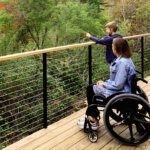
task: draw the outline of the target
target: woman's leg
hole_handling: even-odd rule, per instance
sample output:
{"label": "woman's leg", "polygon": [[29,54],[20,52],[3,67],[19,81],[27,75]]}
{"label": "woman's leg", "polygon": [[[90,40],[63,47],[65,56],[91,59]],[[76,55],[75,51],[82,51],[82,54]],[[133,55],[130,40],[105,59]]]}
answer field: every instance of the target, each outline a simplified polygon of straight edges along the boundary
{"label": "woman's leg", "polygon": [[93,90],[93,88],[94,84],[89,85],[87,88],[87,92],[86,90],[87,94],[86,92],[87,96],[88,105],[92,104],[92,101],[93,97],[95,94]]}
{"label": "woman's leg", "polygon": [[[86,113],[87,116],[92,116],[93,118],[97,118],[99,116],[99,112],[96,106],[91,106],[93,107],[88,107]],[[93,97],[95,94],[93,90],[93,85],[95,84],[92,84],[88,86],[87,89],[87,97],[88,105],[92,104]]]}
{"label": "woman's leg", "polygon": [[86,115],[89,116],[90,116],[94,118],[93,120],[95,120],[100,114],[100,113],[96,106],[91,106],[93,107],[88,107],[86,111]]}

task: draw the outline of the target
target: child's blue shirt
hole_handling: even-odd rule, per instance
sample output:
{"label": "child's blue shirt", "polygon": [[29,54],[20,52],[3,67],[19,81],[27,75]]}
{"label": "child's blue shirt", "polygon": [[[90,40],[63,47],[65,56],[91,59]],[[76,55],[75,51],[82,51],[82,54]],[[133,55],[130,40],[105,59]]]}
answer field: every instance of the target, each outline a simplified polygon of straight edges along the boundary
{"label": "child's blue shirt", "polygon": [[115,35],[107,36],[106,36],[100,39],[92,36],[91,35],[90,39],[95,42],[101,44],[106,45],[106,59],[108,63],[110,63],[114,61],[115,58],[116,60],[116,56],[113,54],[112,47],[112,43],[114,38],[122,38],[122,36],[118,34],[113,34]]}

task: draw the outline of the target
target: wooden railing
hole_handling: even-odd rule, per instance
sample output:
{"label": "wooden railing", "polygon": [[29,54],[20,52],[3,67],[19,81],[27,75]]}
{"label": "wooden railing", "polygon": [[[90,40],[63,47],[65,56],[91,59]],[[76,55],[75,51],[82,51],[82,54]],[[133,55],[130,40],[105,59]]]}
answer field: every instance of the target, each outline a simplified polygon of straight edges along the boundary
{"label": "wooden railing", "polygon": [[[88,42],[86,43],[76,44],[64,46],[50,48],[39,50],[32,51],[28,52],[13,54],[12,55],[2,56],[0,57],[0,61],[12,60],[13,59],[25,57],[34,55],[38,55],[40,54],[52,52],[57,51],[63,50],[76,48],[79,47],[83,47],[97,44],[94,42]],[[123,37],[123,38],[127,40],[140,38],[150,36],[150,33],[146,33],[148,34],[143,34],[131,36]]]}

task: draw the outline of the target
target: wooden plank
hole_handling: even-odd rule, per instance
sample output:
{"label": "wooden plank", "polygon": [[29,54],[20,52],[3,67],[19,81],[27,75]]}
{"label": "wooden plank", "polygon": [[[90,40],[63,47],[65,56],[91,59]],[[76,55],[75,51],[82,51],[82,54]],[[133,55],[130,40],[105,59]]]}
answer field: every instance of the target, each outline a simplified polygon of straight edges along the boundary
{"label": "wooden plank", "polygon": [[37,140],[46,135],[51,131],[57,130],[57,128],[59,128],[64,125],[71,121],[72,120],[76,119],[83,115],[85,112],[86,108],[85,108],[81,110],[61,120],[49,126],[48,127],[47,129],[43,129],[25,138],[24,138],[21,140],[3,149],[4,150],[13,150],[20,149],[18,148],[25,146],[23,145],[28,145],[29,143]]}
{"label": "wooden plank", "polygon": [[[75,144],[73,145],[69,148],[67,149],[70,150],[82,150],[88,147],[90,147],[88,146],[92,144],[91,143],[88,138],[88,134],[86,134],[86,136],[81,140]],[[99,136],[98,142],[100,140],[101,138],[102,137],[108,132],[105,130],[105,129],[104,125],[102,125],[99,129],[98,137]],[[95,142],[94,144],[96,144]]]}
{"label": "wooden plank", "polygon": [[138,84],[142,89],[150,85],[150,77],[147,77],[144,79],[148,81],[148,84],[145,83],[141,81],[138,82]]}
{"label": "wooden plank", "polygon": [[149,91],[150,89],[150,85],[148,85],[143,88],[141,88],[145,91]]}
{"label": "wooden plank", "polygon": [[[58,135],[52,138],[54,139],[50,139],[47,135],[45,138],[46,138],[46,142],[39,145],[35,148],[33,149],[38,150],[48,150],[55,147],[57,145],[65,140],[65,139],[70,138],[75,134],[81,131],[79,129],[77,126],[74,125],[69,128],[67,128],[67,129],[64,133],[64,131],[60,134],[56,134]],[[83,135],[81,134],[86,134],[82,132],[80,133],[82,137]],[[28,150],[26,147],[24,148],[27,150]],[[25,149],[21,149],[19,150],[23,150]]]}
{"label": "wooden plank", "polygon": [[[84,149],[87,150],[91,150],[92,149],[97,150],[101,149],[106,145],[111,142],[114,138],[106,131],[106,135],[105,133],[104,136],[103,136],[99,139],[97,143],[92,143],[86,148]],[[118,132],[122,133],[123,131],[124,133],[125,128],[123,127],[119,127],[118,130]]]}
{"label": "wooden plank", "polygon": [[63,126],[66,124],[69,124],[67,123],[82,116],[85,114],[87,108],[84,108],[80,110],[62,119],[57,122],[52,124],[53,125],[48,126],[49,131],[52,127],[52,129],[55,128],[57,129],[58,127]]}
{"label": "wooden plank", "polygon": [[88,136],[87,134],[86,137],[85,137],[81,140],[67,149],[68,150],[82,150],[90,145],[90,142],[87,136]]}
{"label": "wooden plank", "polygon": [[17,142],[11,145],[10,145],[3,149],[4,150],[15,150],[20,147],[23,146],[23,145],[28,143],[33,140],[37,140],[35,139],[46,134],[48,131],[47,129],[43,129],[39,131],[32,134],[33,135],[28,136]]}
{"label": "wooden plank", "polygon": [[[84,139],[85,139],[88,141],[83,143],[85,144],[86,142],[88,146],[89,143],[90,145],[90,141],[88,139],[88,134],[84,133],[83,129],[82,131],[81,129],[80,132],[79,132],[71,137],[70,137],[66,139],[61,143],[57,144],[54,148],[51,149],[54,150],[65,150],[71,147],[76,144],[79,145],[77,143],[83,140]],[[105,128],[102,122],[100,120],[100,124],[99,131],[104,130],[105,130]]]}
{"label": "wooden plank", "polygon": [[[79,131],[79,134],[82,134],[80,135],[85,137],[85,135],[88,140],[87,135],[88,134],[86,134],[77,127],[77,125],[76,125],[79,118],[78,118],[75,123],[69,123],[71,124],[67,126],[69,127],[68,128],[64,133],[63,131],[60,135],[59,133],[58,136],[52,139],[50,139],[44,143],[40,146],[35,148],[35,150],[47,150],[53,148],[55,149],[55,145],[56,146],[62,143],[66,140],[67,142],[67,139],[71,138],[72,140],[72,136],[78,133]],[[70,126],[70,125],[74,125],[71,127]],[[62,131],[63,126],[61,129]],[[88,141],[89,143],[91,142],[89,141]],[[72,144],[74,144],[73,142]]]}
{"label": "wooden plank", "polygon": [[[34,149],[42,145],[44,146],[47,142],[52,141],[54,140],[52,139],[56,139],[57,142],[57,138],[59,138],[61,134],[67,134],[66,136],[68,135],[69,137],[68,133],[68,129],[70,131],[72,129],[73,129],[76,131],[74,132],[78,132],[79,130],[76,126],[75,130],[74,128],[74,127],[77,123],[78,119],[81,117],[83,117],[83,114],[82,114],[76,118],[71,120],[72,121],[68,121],[66,120],[67,123],[64,125],[59,127],[55,130],[51,130],[46,134],[44,136],[40,136],[42,137],[35,139],[37,140],[31,141],[32,142],[26,144],[19,148],[19,150],[25,150]],[[54,142],[53,144],[55,144]]]}
{"label": "wooden plank", "polygon": [[73,136],[66,139],[63,139],[65,140],[60,143],[56,145],[52,148],[50,149],[53,150],[67,150],[67,149],[81,140],[88,135],[86,134],[82,131],[75,133]]}
{"label": "wooden plank", "polygon": [[[133,150],[137,147],[136,146],[132,146],[124,145],[119,141],[118,141],[115,139],[114,138],[111,142],[107,143],[108,144],[104,146],[101,150],[121,150],[125,148],[128,149],[128,148],[132,148]],[[125,137],[129,137],[129,130],[127,127],[127,129],[123,131],[120,135],[124,136]]]}
{"label": "wooden plank", "polygon": [[93,143],[91,144],[86,148],[84,149],[87,150],[93,150],[91,149],[96,150],[102,149],[101,148],[112,140],[112,138],[107,131],[105,135],[104,133],[104,136],[103,136],[99,139],[97,143]]}
{"label": "wooden plank", "polygon": [[103,150],[115,150],[121,146],[119,145],[123,144],[121,143],[115,139],[113,140],[108,143],[102,148],[100,149]]}
{"label": "wooden plank", "polygon": [[148,139],[148,140],[138,146],[137,147],[135,150],[150,150],[150,139]]}
{"label": "wooden plank", "polygon": [[135,150],[135,146],[129,146],[123,145],[116,150]]}

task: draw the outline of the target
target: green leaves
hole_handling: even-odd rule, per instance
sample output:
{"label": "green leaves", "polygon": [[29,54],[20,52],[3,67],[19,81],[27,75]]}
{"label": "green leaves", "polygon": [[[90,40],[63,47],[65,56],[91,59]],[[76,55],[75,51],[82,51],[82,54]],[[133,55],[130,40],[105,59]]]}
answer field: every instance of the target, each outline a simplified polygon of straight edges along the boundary
{"label": "green leaves", "polygon": [[99,7],[99,4],[102,0],[89,1],[85,2],[80,2],[80,0],[68,0],[64,2],[60,0],[56,1],[50,0],[20,0],[16,3],[9,3],[12,4],[8,6],[8,10],[2,10],[0,17],[0,30],[5,29],[5,37],[1,37],[0,41],[0,45],[1,53],[4,55],[16,52],[31,50],[35,49],[39,49],[61,45],[63,45],[85,41],[85,32],[89,32],[94,35],[103,35],[103,31],[104,25],[108,19],[105,14],[100,11],[97,11],[97,7]]}
{"label": "green leaves", "polygon": [[[54,9],[53,16],[52,16],[55,27],[55,34],[57,41],[56,40],[56,45],[68,44],[73,43],[81,42],[85,40],[85,33],[88,32],[92,33],[93,34],[97,34],[103,35],[101,34],[100,25],[102,25],[104,29],[104,24],[106,21],[108,19],[103,16],[105,15],[100,12],[95,12],[95,7],[92,6],[87,3],[80,3],[79,1],[71,2],[73,1],[69,2],[66,2],[66,4],[62,3],[57,4]],[[103,18],[103,22],[101,21],[101,17]]]}

